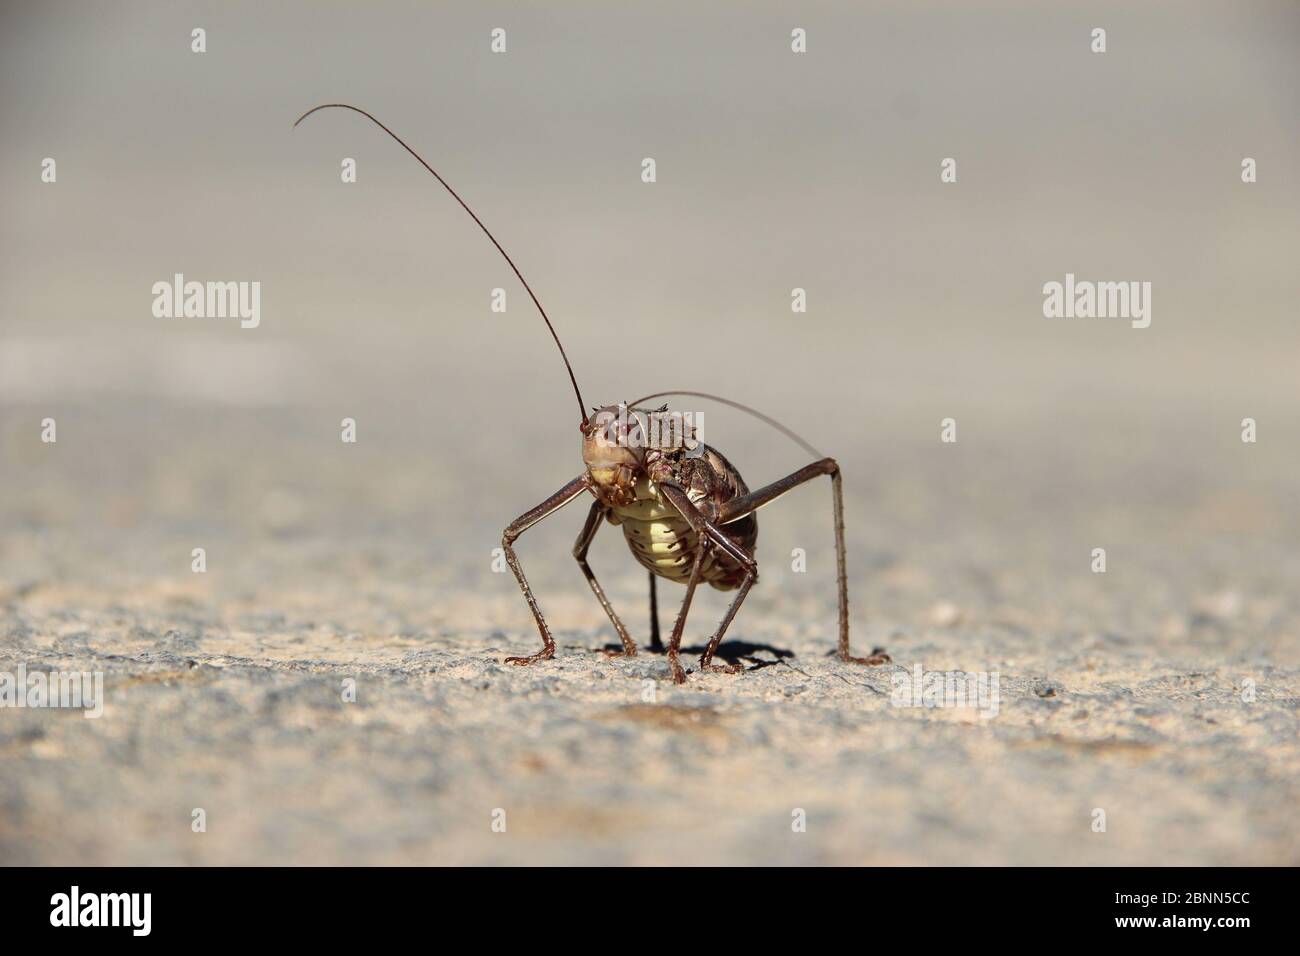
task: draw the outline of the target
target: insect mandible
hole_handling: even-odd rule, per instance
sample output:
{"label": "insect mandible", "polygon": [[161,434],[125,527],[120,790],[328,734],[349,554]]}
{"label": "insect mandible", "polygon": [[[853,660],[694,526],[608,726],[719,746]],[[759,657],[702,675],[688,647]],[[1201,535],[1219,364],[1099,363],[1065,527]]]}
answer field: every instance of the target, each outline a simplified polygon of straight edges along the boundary
{"label": "insect mandible", "polygon": [[[759,573],[755,555],[758,509],[817,476],[831,477],[838,589],[838,657],[845,662],[873,665],[889,662],[889,656],[879,650],[864,658],[850,655],[841,468],[833,458],[823,456],[786,427],[754,409],[722,397],[689,390],[660,391],[632,402],[595,408],[589,416],[565,349],[539,300],[504,248],[459,194],[410,146],[370,113],[349,104],[331,103],[309,109],[293,125],[320,110],[340,107],[360,114],[380,127],[426,168],[464,209],[503,256],[540,313],[561,354],[579,406],[584,472],[505,527],[502,543],[503,552],[534,617],[544,645],[533,655],[506,658],[508,663],[526,665],[552,658],[556,644],[515,552],[514,543],[527,529],[582,496],[593,499],[572,553],[621,641],[623,655],[634,656],[638,649],[587,562],[588,550],[603,521],[621,526],[632,554],[649,572],[652,650],[663,649],[658,623],[656,581],[658,577],[684,584],[686,591],[666,648],[673,681],[683,683],[687,675],[679,660],[683,630],[696,588],[702,581],[719,590],[737,592],[699,661],[701,671],[736,673],[740,666],[713,663],[721,641]],[[662,417],[667,408],[647,409],[641,403],[669,395],[693,396],[717,401],[761,419],[797,442],[817,460],[755,491],[750,491],[736,468],[716,449],[699,442],[682,418]]]}

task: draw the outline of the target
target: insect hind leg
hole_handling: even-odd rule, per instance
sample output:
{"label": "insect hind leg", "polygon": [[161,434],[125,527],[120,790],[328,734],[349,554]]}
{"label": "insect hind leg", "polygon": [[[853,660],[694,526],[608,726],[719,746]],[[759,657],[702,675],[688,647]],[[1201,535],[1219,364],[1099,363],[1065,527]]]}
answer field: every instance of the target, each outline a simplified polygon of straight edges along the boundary
{"label": "insect hind leg", "polygon": [[805,467],[756,491],[733,499],[722,506],[717,521],[724,525],[750,514],[796,487],[822,475],[829,475],[832,481],[837,570],[839,631],[837,650],[838,657],[846,662],[870,665],[889,663],[892,659],[882,651],[877,651],[865,658],[852,656],[849,652],[849,631],[846,556],[844,537],[842,474],[838,463],[832,458],[824,458]]}

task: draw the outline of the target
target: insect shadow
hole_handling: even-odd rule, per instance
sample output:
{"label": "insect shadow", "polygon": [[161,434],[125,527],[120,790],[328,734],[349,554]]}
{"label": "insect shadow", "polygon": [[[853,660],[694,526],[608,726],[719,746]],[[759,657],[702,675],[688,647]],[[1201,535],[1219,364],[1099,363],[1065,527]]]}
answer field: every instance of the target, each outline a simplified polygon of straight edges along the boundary
{"label": "insect shadow", "polygon": [[[792,650],[763,643],[753,643],[742,640],[725,641],[718,645],[714,653],[718,657],[734,665],[751,665],[746,669],[755,670],[776,665],[787,659],[793,659],[797,656]],[[609,643],[598,649],[600,652],[612,655],[619,655],[623,649],[621,644]],[[688,654],[701,654],[707,649],[705,644],[692,647],[683,648],[682,652]],[[665,653],[665,648],[650,646],[644,649],[647,653],[658,654]],[[762,652],[766,652],[777,659],[767,660],[754,656]]]}

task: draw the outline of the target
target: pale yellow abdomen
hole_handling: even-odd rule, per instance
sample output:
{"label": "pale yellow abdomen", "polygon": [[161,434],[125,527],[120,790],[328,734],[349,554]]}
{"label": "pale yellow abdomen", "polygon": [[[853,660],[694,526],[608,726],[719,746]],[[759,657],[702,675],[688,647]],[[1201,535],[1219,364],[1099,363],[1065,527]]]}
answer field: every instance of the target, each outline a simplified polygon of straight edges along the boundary
{"label": "pale yellow abdomen", "polygon": [[[614,520],[621,525],[629,547],[637,561],[656,575],[685,584],[690,577],[699,541],[698,535],[676,511],[660,500],[649,482],[643,479],[636,487],[637,501],[613,510]],[[735,563],[715,549],[706,558],[701,572],[702,580],[721,590],[731,589],[739,585],[738,568]]]}

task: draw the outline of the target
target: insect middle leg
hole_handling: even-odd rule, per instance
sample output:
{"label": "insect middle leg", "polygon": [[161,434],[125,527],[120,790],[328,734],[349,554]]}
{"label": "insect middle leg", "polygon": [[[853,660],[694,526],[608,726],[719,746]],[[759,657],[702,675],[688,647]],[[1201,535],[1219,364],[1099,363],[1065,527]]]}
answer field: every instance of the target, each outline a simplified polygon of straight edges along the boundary
{"label": "insect middle leg", "polygon": [[625,656],[636,656],[636,645],[626,628],[620,620],[591,569],[587,560],[589,548],[608,511],[607,507],[598,501],[593,501],[586,522],[575,543],[573,553],[595,595],[601,604],[620,638]]}
{"label": "insect middle leg", "polygon": [[662,651],[663,647],[660,635],[659,618],[658,613],[656,575],[651,571],[649,577],[650,629],[651,627],[650,646],[651,650]]}
{"label": "insect middle leg", "polygon": [[891,658],[883,652],[875,653],[865,658],[852,656],[849,652],[849,634],[846,553],[844,538],[842,475],[837,462],[831,458],[824,458],[754,492],[733,499],[722,506],[716,520],[722,525],[744,517],[796,487],[820,475],[829,475],[832,481],[834,522],[837,566],[839,625],[838,656],[844,661],[861,664],[876,665],[890,662]]}
{"label": "insect middle leg", "polygon": [[712,662],[715,654],[727,629],[756,579],[756,574],[747,570],[739,591],[729,607],[716,632],[710,640],[699,662],[701,670],[728,673],[738,673],[742,668],[738,665],[719,665]]}

